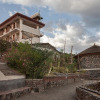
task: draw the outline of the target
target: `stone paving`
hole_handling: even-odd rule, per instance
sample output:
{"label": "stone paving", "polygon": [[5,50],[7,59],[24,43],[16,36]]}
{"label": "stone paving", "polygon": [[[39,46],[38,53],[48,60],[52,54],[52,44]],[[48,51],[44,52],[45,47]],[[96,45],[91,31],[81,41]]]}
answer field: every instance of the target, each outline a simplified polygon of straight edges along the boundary
{"label": "stone paving", "polygon": [[14,100],[75,100],[75,91],[77,86],[88,83],[91,83],[93,81],[83,81],[76,83],[72,83],[68,85],[59,87],[51,88],[43,92],[39,93],[32,93],[16,99]]}

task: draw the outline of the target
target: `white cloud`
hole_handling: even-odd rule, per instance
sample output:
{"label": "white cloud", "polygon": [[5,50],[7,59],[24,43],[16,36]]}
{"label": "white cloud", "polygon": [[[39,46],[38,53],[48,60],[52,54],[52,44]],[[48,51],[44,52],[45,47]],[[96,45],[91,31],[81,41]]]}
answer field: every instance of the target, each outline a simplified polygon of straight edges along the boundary
{"label": "white cloud", "polygon": [[86,31],[88,31],[79,24],[71,24],[73,25],[67,24],[66,26],[66,30],[63,29],[59,27],[60,28],[55,28],[53,31],[53,33],[54,37],[49,37],[45,35],[41,38],[41,42],[45,43],[47,42],[56,47],[57,48],[64,48],[64,44],[66,39],[66,52],[70,52],[71,45],[72,46],[74,46],[74,53],[79,52],[85,49],[90,46],[91,46],[95,43],[99,45],[100,43],[99,44],[100,38],[99,40],[100,36],[97,34],[94,36],[89,35],[89,33],[87,36]]}
{"label": "white cloud", "polygon": [[9,16],[11,16],[16,13],[18,12],[22,13],[26,15],[28,15],[28,10],[24,7],[22,6],[20,11],[10,11],[8,12]]}
{"label": "white cloud", "polygon": [[[73,45],[75,51],[73,52],[84,50],[86,48],[90,46],[95,42],[95,43],[100,44],[100,39],[99,41],[100,36],[100,32],[97,33],[93,36],[87,34],[86,35],[87,31],[85,26],[94,27],[99,27],[100,25],[100,0],[0,0],[1,2],[6,3],[17,4],[21,5],[26,9],[22,9],[21,13],[22,12],[23,14],[23,12],[27,14],[28,13],[26,8],[24,7],[27,6],[38,6],[45,7],[45,9],[48,5],[49,9],[53,9],[58,12],[70,13],[74,15],[81,16],[82,20],[82,24],[78,25],[78,24],[73,25],[67,24],[59,24],[59,27],[55,28],[56,27],[49,27],[52,23],[51,24],[49,23],[47,27],[45,29],[49,30],[48,31],[49,33],[52,29],[52,35],[53,33],[54,37],[47,37],[45,34],[41,39],[42,42],[48,42],[57,47],[58,48],[63,48],[64,42],[66,37],[67,44],[66,42],[66,47],[67,51],[71,51],[70,50],[71,45]],[[11,13],[12,12],[8,13],[11,14]]]}
{"label": "white cloud", "polygon": [[53,9],[59,12],[62,12],[75,14],[81,16],[83,21],[85,22],[86,26],[88,26],[95,27],[100,26],[100,10],[99,12],[100,6],[100,0],[62,0],[64,1],[60,0],[0,0],[1,2],[5,3],[18,4],[24,6],[39,6],[44,7],[48,6],[50,8],[48,9]]}
{"label": "white cloud", "polygon": [[42,1],[43,0],[0,0],[0,1],[4,3],[17,4],[25,6],[29,6],[36,5],[41,5]]}
{"label": "white cloud", "polygon": [[10,17],[11,16],[13,15],[13,12],[11,11],[8,12]]}
{"label": "white cloud", "polygon": [[20,11],[26,15],[28,15],[28,10],[24,7],[23,6],[21,7],[22,11]]}

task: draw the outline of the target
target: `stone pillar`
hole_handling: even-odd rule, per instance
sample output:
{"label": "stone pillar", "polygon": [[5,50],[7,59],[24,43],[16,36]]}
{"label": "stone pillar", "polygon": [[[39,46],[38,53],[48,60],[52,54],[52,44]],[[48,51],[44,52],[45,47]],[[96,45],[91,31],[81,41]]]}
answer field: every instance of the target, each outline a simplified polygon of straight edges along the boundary
{"label": "stone pillar", "polygon": [[15,28],[17,28],[17,22],[15,22]]}
{"label": "stone pillar", "polygon": [[15,32],[15,41],[17,41],[17,36]]}
{"label": "stone pillar", "polygon": [[37,28],[37,29],[39,33],[38,33],[40,36],[40,29],[38,25]]}
{"label": "stone pillar", "polygon": [[[40,36],[40,30],[39,26],[37,26],[38,34],[36,34]],[[40,42],[40,37],[36,37],[39,38],[39,44]]]}
{"label": "stone pillar", "polygon": [[11,28],[13,31],[13,24],[11,24]]}
{"label": "stone pillar", "polygon": [[20,26],[19,37],[19,42],[21,42],[22,38],[22,31],[23,21],[24,20],[20,19]]}
{"label": "stone pillar", "polygon": [[5,27],[3,35],[7,34],[6,33],[6,29]]}

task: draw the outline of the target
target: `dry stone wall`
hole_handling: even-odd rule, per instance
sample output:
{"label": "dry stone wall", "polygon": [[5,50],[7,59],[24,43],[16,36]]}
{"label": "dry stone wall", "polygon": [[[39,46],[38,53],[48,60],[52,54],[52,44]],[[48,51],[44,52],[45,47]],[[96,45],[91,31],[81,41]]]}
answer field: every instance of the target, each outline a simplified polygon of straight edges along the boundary
{"label": "dry stone wall", "polygon": [[61,86],[76,82],[78,82],[80,79],[81,78],[77,75],[71,75],[69,76],[49,76],[51,77],[47,76],[49,77],[45,77],[42,79],[27,79],[26,82],[26,86],[30,87],[36,92],[40,92],[46,90],[47,88],[51,88],[55,87],[59,86],[57,87]]}
{"label": "dry stone wall", "polygon": [[86,55],[88,56],[84,56],[80,58],[80,67],[85,69],[90,68],[100,68],[100,55]]}
{"label": "dry stone wall", "polygon": [[[82,86],[76,88],[76,99],[79,100],[100,100],[100,92],[96,90],[95,89],[96,88],[94,87],[99,88],[100,86],[98,87],[97,87],[97,83],[93,84],[95,83],[91,84],[90,84]],[[90,87],[92,87],[92,85],[94,89],[89,88]],[[100,85],[100,84],[99,83],[99,85]]]}

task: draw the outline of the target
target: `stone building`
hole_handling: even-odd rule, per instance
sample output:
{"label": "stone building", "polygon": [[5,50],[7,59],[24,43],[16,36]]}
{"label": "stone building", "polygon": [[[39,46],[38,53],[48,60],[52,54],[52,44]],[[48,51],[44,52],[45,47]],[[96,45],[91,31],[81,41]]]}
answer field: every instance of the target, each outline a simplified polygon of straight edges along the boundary
{"label": "stone building", "polygon": [[81,69],[89,69],[100,68],[100,46],[98,46],[94,44],[94,45],[87,49],[83,51],[75,56],[77,58],[78,64],[78,68]]}
{"label": "stone building", "polygon": [[21,42],[25,43],[23,42],[28,41],[30,43],[40,43],[40,37],[42,37],[42,35],[40,31],[40,29],[44,27],[46,25],[40,21],[42,18],[39,13],[34,14],[33,16],[29,17],[20,13],[17,13],[15,14],[0,24],[0,39],[1,39],[11,42],[15,41],[16,42]]}

